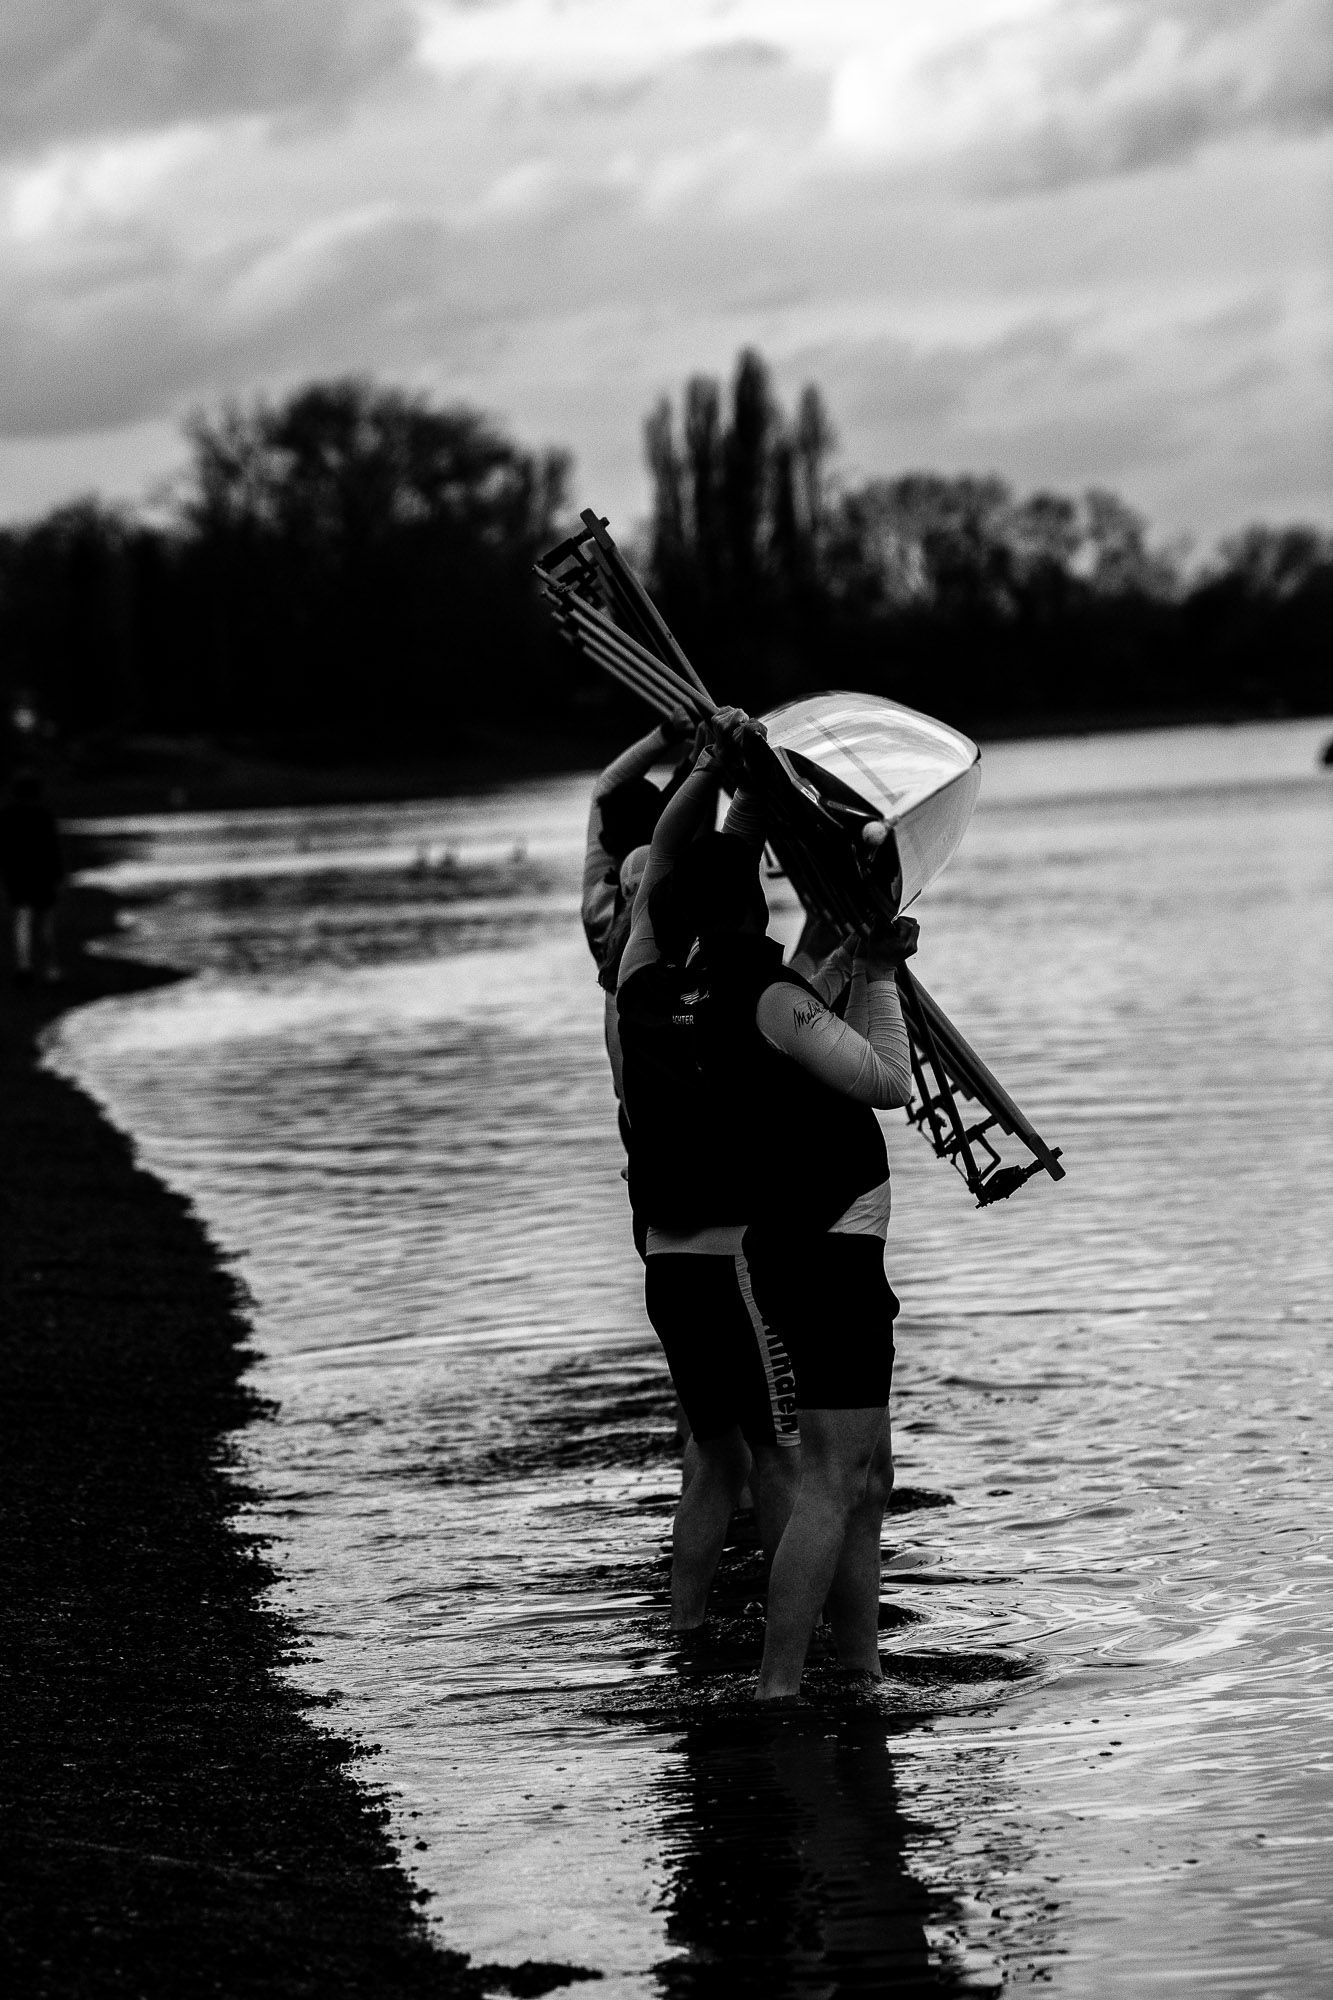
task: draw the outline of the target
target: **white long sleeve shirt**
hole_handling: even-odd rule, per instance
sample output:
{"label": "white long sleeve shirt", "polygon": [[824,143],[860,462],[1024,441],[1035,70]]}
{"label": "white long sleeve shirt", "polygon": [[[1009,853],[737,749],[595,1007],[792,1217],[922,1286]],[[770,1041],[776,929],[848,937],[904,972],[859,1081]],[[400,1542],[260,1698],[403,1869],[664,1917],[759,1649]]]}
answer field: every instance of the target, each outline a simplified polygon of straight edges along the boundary
{"label": "white long sleeve shirt", "polygon": [[[845,1096],[879,1110],[906,1105],[912,1097],[910,1045],[892,972],[869,967],[847,947],[839,947],[808,979],[817,992],[835,998],[850,978],[851,986],[846,1019],[840,1019],[826,1003],[784,980],[765,989],[756,1007],[756,1025],[769,1045]],[[855,1199],[832,1226],[831,1233],[886,1237],[891,1213],[891,1181],[887,1178]]]}

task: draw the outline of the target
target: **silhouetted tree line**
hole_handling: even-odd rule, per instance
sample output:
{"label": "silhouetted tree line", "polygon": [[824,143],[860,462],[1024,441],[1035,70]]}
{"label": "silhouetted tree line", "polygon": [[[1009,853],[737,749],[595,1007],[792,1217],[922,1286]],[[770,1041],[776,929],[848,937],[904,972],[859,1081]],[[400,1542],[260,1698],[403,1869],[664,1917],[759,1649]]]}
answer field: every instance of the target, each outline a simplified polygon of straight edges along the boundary
{"label": "silhouetted tree line", "polygon": [[420,397],[354,380],[311,385],[278,404],[263,402],[190,423],[193,474],[164,526],[89,501],[60,509],[35,525],[0,533],[0,674],[66,737],[129,732],[208,736],[302,760],[420,758],[458,749],[473,724],[515,711],[557,720],[565,692],[530,581],[533,559],[556,538],[568,471],[562,453],[527,454],[473,411],[433,408]]}
{"label": "silhouetted tree line", "polygon": [[1306,527],[1249,527],[1191,574],[1181,552],[1150,547],[1146,522],[1114,494],[1093,489],[1077,499],[1043,491],[1022,499],[1001,479],[916,473],[841,488],[832,477],[833,432],[817,387],[803,389],[792,417],[782,410],[761,357],[745,351],[726,394],[718,380],[698,376],[686,386],[679,412],[665,399],[646,421],[646,447],[654,494],[648,567],[663,609],[709,685],[752,709],[832,684],[882,693],[967,727],[997,722],[1118,715],[1315,712],[1333,701],[1333,538]]}
{"label": "silhouetted tree line", "polygon": [[[525,452],[480,414],[349,379],[191,422],[192,476],[161,521],[87,500],[0,534],[0,712],[30,711],[68,744],[113,746],[127,737],[197,737],[295,760],[387,763],[465,753],[481,732],[606,736],[634,727],[636,705],[554,642],[530,584],[532,559],[566,530],[567,457]],[[645,427],[654,506],[643,557],[666,614],[717,694],[754,708],[828,685],[867,687],[967,726],[1055,717],[1310,712],[1328,706],[1333,539],[1308,528],[1248,528],[1192,573],[1180,554],[1151,547],[1144,522],[1111,493],[1016,495],[1001,479],[915,474],[848,487],[833,477],[833,431],[817,388],[805,388],[791,416],[782,410],[761,357],[743,353],[728,388],[701,376],[687,384],[679,411],[664,399]]]}

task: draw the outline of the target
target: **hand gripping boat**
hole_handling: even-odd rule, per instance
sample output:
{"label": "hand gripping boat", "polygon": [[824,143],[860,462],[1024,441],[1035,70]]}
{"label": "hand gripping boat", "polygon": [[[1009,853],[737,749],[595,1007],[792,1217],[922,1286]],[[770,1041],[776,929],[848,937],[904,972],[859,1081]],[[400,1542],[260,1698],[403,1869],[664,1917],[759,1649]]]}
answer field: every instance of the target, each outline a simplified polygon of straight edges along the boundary
{"label": "hand gripping boat", "polygon": [[[791,702],[763,716],[768,744],[752,754],[747,776],[765,795],[772,848],[807,911],[839,929],[869,929],[907,908],[953,856],[968,825],[980,784],[980,753],[970,740],[941,722],[893,702],[865,694],[833,693]],[[1006,1198],[1039,1170],[1063,1179],[1059,1158],[905,965],[896,976],[910,1041],[916,1095],[907,1117],[960,1173],[980,1206]],[[583,513],[584,533],[562,543],[539,562],[536,572],[560,630],[582,655],[621,681],[664,715],[682,706],[702,720],[717,706],[597,514]],[[1005,1165],[995,1142],[999,1136],[1019,1141],[1030,1158]]]}

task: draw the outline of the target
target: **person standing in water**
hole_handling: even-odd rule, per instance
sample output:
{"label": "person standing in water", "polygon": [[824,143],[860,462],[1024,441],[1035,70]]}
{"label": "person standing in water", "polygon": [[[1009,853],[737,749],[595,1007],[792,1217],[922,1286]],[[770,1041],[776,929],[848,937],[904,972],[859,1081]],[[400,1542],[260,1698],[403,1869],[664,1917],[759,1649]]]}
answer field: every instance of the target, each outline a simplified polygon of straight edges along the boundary
{"label": "person standing in water", "polygon": [[771,1558],[782,1535],[796,1490],[800,1442],[790,1365],[755,1306],[741,1243],[748,1215],[743,1184],[733,1170],[731,1136],[716,1097],[701,1087],[694,1009],[698,998],[689,951],[718,899],[729,909],[738,881],[763,903],[748,850],[726,832],[710,833],[723,762],[745,719],[735,711],[720,711],[710,726],[711,741],[657,823],[621,966],[618,1005],[628,1129],[630,1196],[645,1257],[645,1301],[692,1435],[691,1464],[673,1522],[671,1625],[678,1632],[703,1624],[710,1589],[734,1512],[749,1477],[761,1540]]}
{"label": "person standing in water", "polygon": [[[904,1106],[911,1098],[910,1055],[897,997],[896,969],[915,949],[915,921],[901,918],[858,946],[846,1021],[839,1021],[813,980],[806,1000],[788,978],[764,987],[754,1006],[754,1028],[764,1043],[755,1080],[767,1114],[757,1119],[757,1138],[801,1135],[802,1151],[832,1170],[811,1179],[801,1201],[783,1201],[770,1174],[745,1244],[760,1307],[793,1356],[806,1460],[800,1492],[772,1570],[758,1699],[796,1697],[813,1629],[826,1607],[841,1670],[879,1681],[878,1620],[883,1520],[894,1477],[889,1404],[894,1356],[893,1326],[900,1306],[884,1270],[891,1195],[887,1153],[874,1111]],[[787,1068],[773,1073],[769,1051]]]}
{"label": "person standing in water", "polygon": [[17,772],[11,783],[11,801],[0,808],[0,880],[10,912],[15,980],[25,984],[37,976],[53,981],[59,978],[54,926],[55,906],[65,873],[56,818],[44,799],[41,779],[32,772]]}
{"label": "person standing in water", "polygon": [[[749,1222],[742,1245],[756,1303],[768,1328],[792,1358],[802,1443],[800,1488],[772,1565],[758,1700],[795,1698],[814,1626],[825,1608],[842,1670],[879,1680],[878,1615],[882,1521],[893,1478],[889,1402],[897,1302],[883,1269],[890,1199],[888,1160],[875,1112],[911,1101],[910,1048],[897,996],[896,969],[915,949],[917,926],[908,918],[884,925],[867,940],[848,941],[810,981],[783,965],[780,947],[767,938],[755,894],[764,831],[758,801],[742,788],[728,816],[734,843],[748,852],[748,876],[737,870],[731,894],[714,900],[693,961],[698,1059],[705,1086],[721,1112],[746,1189]],[[850,974],[852,1019],[840,1020],[827,1003]]]}

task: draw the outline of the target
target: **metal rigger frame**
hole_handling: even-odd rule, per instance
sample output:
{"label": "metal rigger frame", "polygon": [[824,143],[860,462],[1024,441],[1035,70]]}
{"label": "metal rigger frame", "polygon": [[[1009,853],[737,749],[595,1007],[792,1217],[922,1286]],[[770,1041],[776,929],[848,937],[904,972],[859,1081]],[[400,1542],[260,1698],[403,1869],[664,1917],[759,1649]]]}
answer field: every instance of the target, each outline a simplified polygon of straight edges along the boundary
{"label": "metal rigger frame", "polygon": [[[980,1207],[1007,1198],[1039,1171],[1061,1180],[1060,1148],[1051,1149],[915,976],[903,965],[896,979],[909,1038],[916,1099],[906,1114],[941,1157],[956,1167]],[[639,580],[619,553],[604,519],[585,509],[584,530],[553,549],[537,564],[537,576],[558,628],[577,652],[624,684],[663,716],[683,708],[698,721],[709,718],[718,707]],[[770,843],[806,909],[840,929],[869,930],[886,912],[870,878],[865,846],[844,821],[796,786],[778,754],[763,748],[753,755],[746,777],[761,789],[770,812]],[[1018,1140],[1032,1157],[1024,1164],[1004,1164],[991,1136],[996,1132]],[[959,1097],[981,1114],[965,1123]]]}

